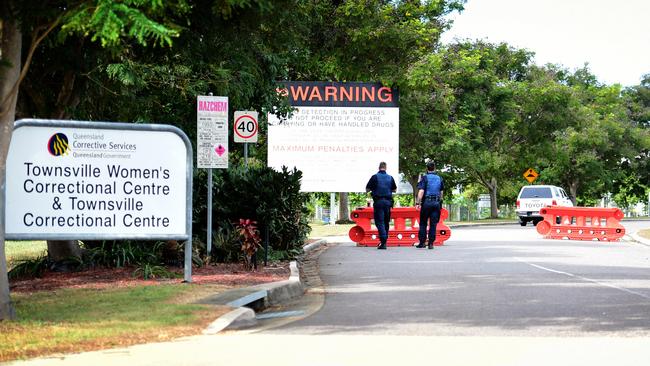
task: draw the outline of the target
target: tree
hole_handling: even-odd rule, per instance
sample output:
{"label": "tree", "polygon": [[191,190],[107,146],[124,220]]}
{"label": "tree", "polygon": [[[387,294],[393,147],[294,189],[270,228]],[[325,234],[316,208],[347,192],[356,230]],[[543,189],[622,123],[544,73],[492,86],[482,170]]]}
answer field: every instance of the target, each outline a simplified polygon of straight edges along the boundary
{"label": "tree", "polygon": [[642,141],[638,129],[629,121],[619,85],[608,86],[600,83],[586,66],[571,73],[567,72],[559,74],[560,81],[571,87],[576,107],[572,118],[565,128],[555,132],[552,150],[549,155],[552,159],[547,160],[548,167],[543,171],[543,176],[568,188],[573,204],[593,202],[612,190],[617,182],[624,180],[621,165],[632,160],[640,153]]}
{"label": "tree", "polygon": [[[60,30],[59,36],[63,39],[72,35],[90,36],[91,40],[100,42],[103,47],[108,47],[116,51],[124,47],[127,39],[131,39],[144,46],[149,42],[160,46],[171,45],[172,38],[178,35],[178,31],[173,24],[163,24],[152,19],[157,18],[165,20],[167,11],[182,12],[188,7],[183,0],[179,0],[165,5],[155,0],[142,0],[122,3],[105,0],[67,1],[54,1],[50,2],[7,0],[0,5],[1,14],[0,25],[1,42],[0,47],[0,130],[3,134],[0,138],[0,181],[4,182],[6,171],[6,160],[12,133],[19,88],[28,71],[36,50],[46,38],[56,29]],[[14,316],[9,294],[8,283],[6,276],[6,259],[4,255],[4,243],[5,231],[3,214],[0,219],[0,319],[8,319]],[[24,60],[22,57],[23,33],[27,39]],[[4,197],[0,197],[0,207],[4,208]]]}
{"label": "tree", "polygon": [[[445,79],[446,72],[443,68],[444,51],[439,53],[431,53],[424,56],[410,67],[407,76],[408,93],[403,94],[400,112],[400,167],[405,176],[412,186],[416,187],[419,177],[425,170],[425,162],[429,159],[433,159],[444,177],[447,187],[453,187],[464,182],[466,177],[464,173],[456,163],[456,157],[461,155],[466,147],[465,142],[470,131],[454,121],[452,111],[455,102],[454,87]],[[418,190],[414,189],[414,200]]]}
{"label": "tree", "polygon": [[494,45],[483,42],[462,42],[448,46],[443,50],[440,62],[443,81],[451,91],[448,116],[450,129],[437,132],[443,135],[458,139],[456,153],[453,157],[454,165],[462,170],[472,180],[484,186],[491,196],[491,217],[496,218],[498,214],[498,196],[499,182],[512,178],[517,154],[526,137],[520,131],[520,119],[516,97],[517,85],[526,78],[532,54],[528,51],[512,48],[505,44]]}
{"label": "tree", "polygon": [[623,91],[628,111],[629,118],[636,124],[642,127],[650,128],[650,73],[643,76],[640,84],[629,88]]}
{"label": "tree", "polygon": [[[424,1],[403,1],[370,0],[361,2],[349,1],[329,1],[313,2],[311,12],[312,16],[305,49],[298,54],[302,57],[289,71],[289,77],[294,80],[368,81],[373,82],[380,81],[385,85],[398,88],[400,92],[401,107],[405,108],[411,99],[409,95],[410,91],[406,76],[411,65],[425,55],[433,52],[438,45],[440,35],[447,26],[443,16],[455,10],[462,10],[463,0]],[[340,217],[345,218],[349,217],[348,207],[342,203]],[[412,121],[400,116],[400,124],[411,125]],[[347,202],[347,193],[340,193],[340,202]],[[401,171],[404,167],[402,149],[400,155]],[[406,144],[400,143],[401,150]],[[401,125],[400,132],[405,130]]]}
{"label": "tree", "polygon": [[636,135],[638,136],[640,144],[640,150],[638,154],[625,160],[621,164],[623,178],[615,182],[613,192],[615,202],[626,206],[638,202],[645,201],[650,193],[650,74],[646,74],[642,79],[640,84],[623,90],[623,96],[627,111],[628,117],[636,129]]}

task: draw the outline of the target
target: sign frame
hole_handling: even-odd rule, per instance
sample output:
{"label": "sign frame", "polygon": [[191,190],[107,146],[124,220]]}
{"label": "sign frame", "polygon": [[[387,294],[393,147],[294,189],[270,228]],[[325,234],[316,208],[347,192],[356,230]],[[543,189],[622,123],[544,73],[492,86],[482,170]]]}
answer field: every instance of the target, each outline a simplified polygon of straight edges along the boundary
{"label": "sign frame", "polygon": [[[92,130],[96,129],[111,130],[147,131],[164,132],[170,132],[180,137],[186,148],[186,160],[185,182],[186,186],[185,209],[185,234],[163,234],[153,235],[149,234],[107,233],[88,234],[60,233],[5,233],[5,239],[10,240],[114,240],[129,239],[152,240],[190,240],[192,231],[192,203],[193,155],[191,143],[185,133],[175,126],[158,124],[141,124],[113,122],[74,121],[68,120],[22,119],[14,123],[14,131],[24,127],[47,127],[85,129]],[[2,186],[0,194],[6,197],[6,182],[9,174],[5,174],[5,181]],[[0,218],[4,225],[6,217],[6,198],[2,210],[2,214]]]}

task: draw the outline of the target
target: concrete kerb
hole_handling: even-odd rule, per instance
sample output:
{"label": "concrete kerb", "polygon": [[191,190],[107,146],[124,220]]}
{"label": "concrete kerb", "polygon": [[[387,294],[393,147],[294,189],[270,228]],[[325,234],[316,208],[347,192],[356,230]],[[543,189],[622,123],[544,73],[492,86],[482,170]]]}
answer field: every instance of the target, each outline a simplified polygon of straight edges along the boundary
{"label": "concrete kerb", "polygon": [[[290,261],[290,277],[286,280],[273,282],[234,290],[207,301],[209,303],[223,303],[223,305],[233,306],[235,309],[221,316],[211,323],[203,332],[203,334],[215,334],[223,330],[240,328],[254,325],[256,322],[255,311],[251,308],[245,306],[253,303],[257,301],[263,301],[262,307],[266,307],[276,305],[289,300],[301,297],[305,291],[305,283],[301,276],[301,272],[296,261]],[[326,239],[320,239],[303,247],[304,252],[303,256],[308,255],[328,242]]]}
{"label": "concrete kerb", "polygon": [[644,238],[637,234],[639,233],[637,232],[633,233],[630,233],[629,236],[635,241],[641,244],[648,246],[650,246],[650,240]]}

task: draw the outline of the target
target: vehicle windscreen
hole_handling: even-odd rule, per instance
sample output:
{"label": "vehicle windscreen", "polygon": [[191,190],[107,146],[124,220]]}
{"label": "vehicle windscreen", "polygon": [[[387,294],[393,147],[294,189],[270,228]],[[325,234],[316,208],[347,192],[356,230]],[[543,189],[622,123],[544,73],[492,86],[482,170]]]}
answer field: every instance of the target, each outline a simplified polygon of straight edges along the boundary
{"label": "vehicle windscreen", "polygon": [[546,187],[531,187],[529,188],[525,188],[521,193],[520,199],[521,198],[552,198],[552,193],[550,188]]}

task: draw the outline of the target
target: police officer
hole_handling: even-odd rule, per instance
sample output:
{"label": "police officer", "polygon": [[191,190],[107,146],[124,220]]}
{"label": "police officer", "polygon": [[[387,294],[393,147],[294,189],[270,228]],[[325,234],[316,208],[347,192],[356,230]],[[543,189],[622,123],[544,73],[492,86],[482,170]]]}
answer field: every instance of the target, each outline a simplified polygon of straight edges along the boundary
{"label": "police officer", "polygon": [[379,165],[379,172],[371,177],[366,186],[366,192],[371,192],[374,204],[374,219],[379,235],[380,242],[377,249],[386,249],[386,244],[388,236],[390,217],[390,211],[393,203],[392,196],[392,192],[395,192],[397,188],[396,184],[392,176],[386,173],[386,163],[382,161]]}
{"label": "police officer", "polygon": [[422,177],[417,185],[418,191],[416,202],[416,208],[420,210],[419,232],[418,234],[419,244],[415,247],[424,249],[427,238],[427,227],[429,224],[428,239],[428,249],[433,249],[433,245],[435,240],[436,230],[436,226],[439,221],[444,187],[443,179],[435,173],[435,164],[432,160],[427,163],[427,174]]}

